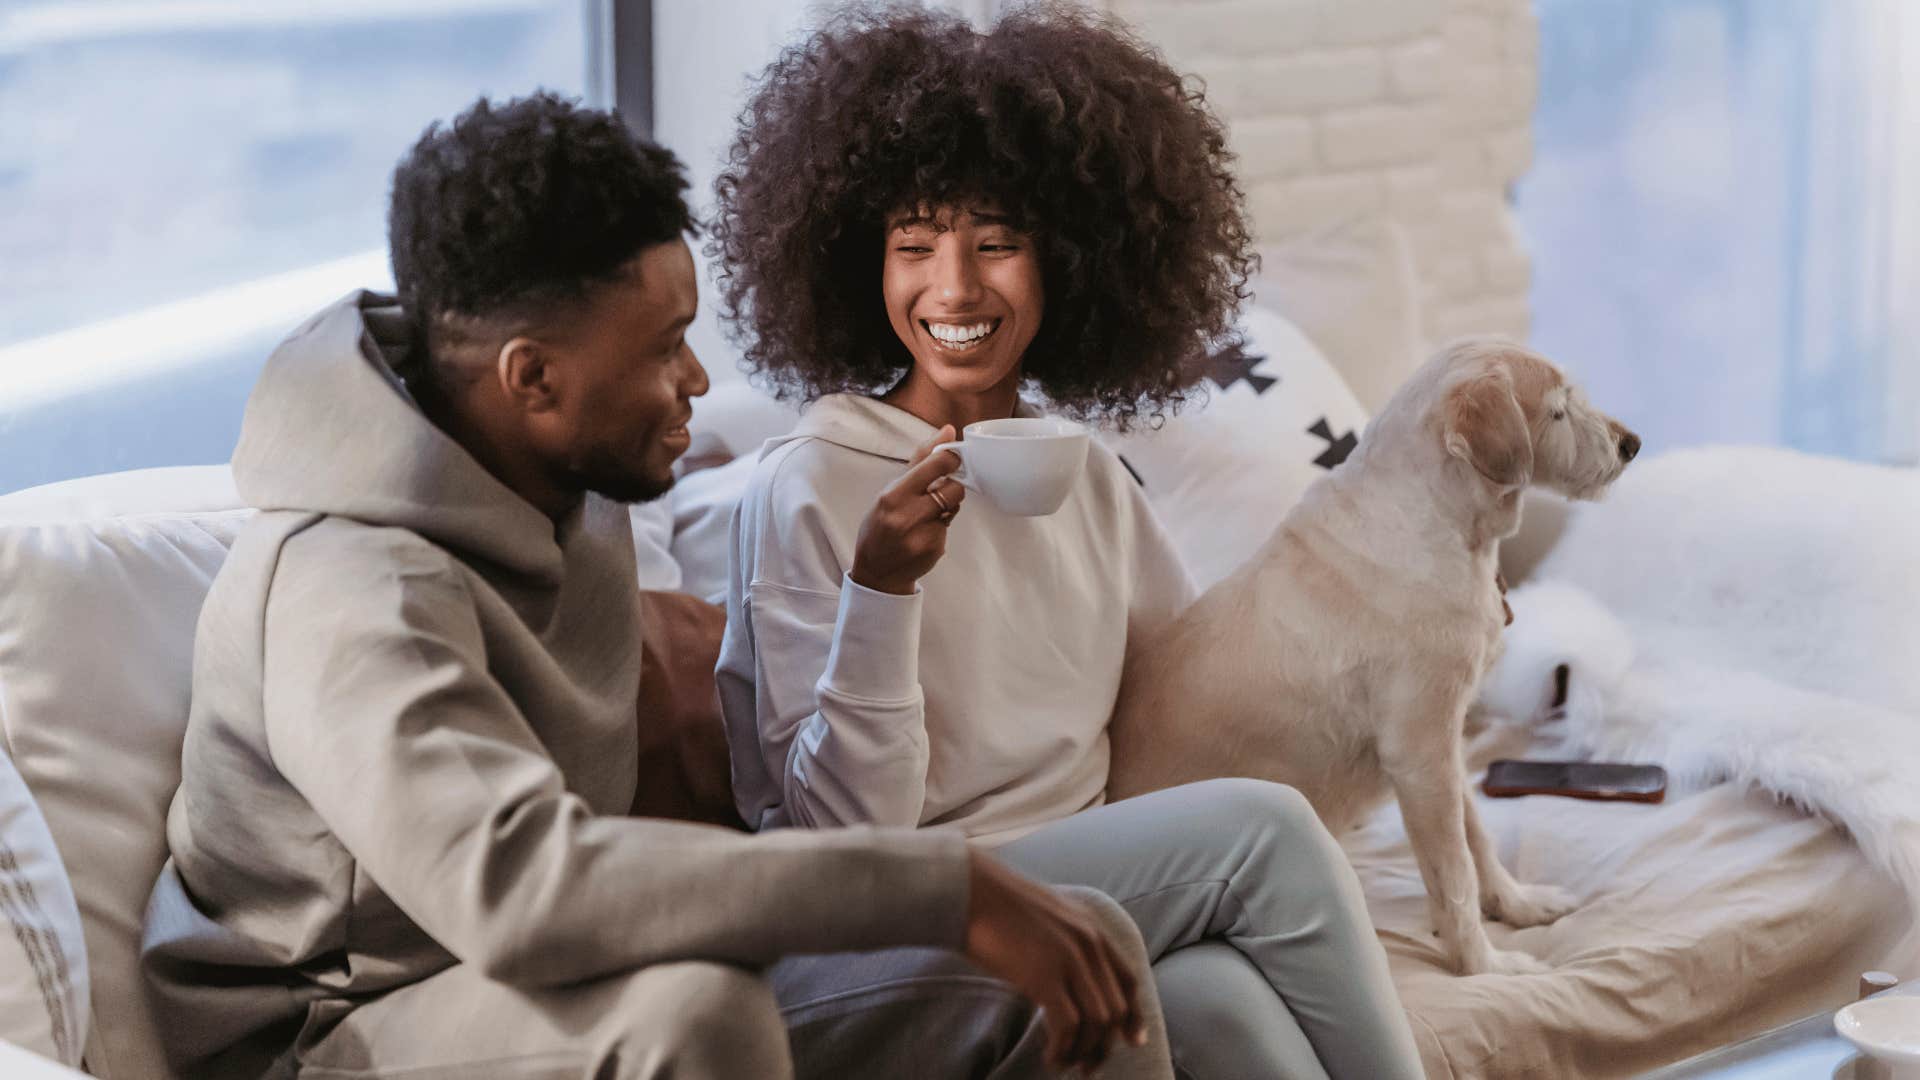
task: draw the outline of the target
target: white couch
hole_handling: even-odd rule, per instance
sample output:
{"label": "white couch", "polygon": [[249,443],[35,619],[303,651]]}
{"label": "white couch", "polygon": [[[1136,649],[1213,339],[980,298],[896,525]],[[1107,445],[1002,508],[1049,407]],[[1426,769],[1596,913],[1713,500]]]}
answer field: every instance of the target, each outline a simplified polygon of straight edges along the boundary
{"label": "white couch", "polygon": [[137,976],[137,946],[147,895],[164,859],[164,820],[178,776],[179,750],[187,715],[194,627],[204,595],[249,511],[241,508],[225,466],[124,473],[32,490],[0,499],[0,658],[0,739],[41,806],[71,876],[87,943],[94,1019],[85,1057],[95,1075],[142,1079],[167,1075]]}

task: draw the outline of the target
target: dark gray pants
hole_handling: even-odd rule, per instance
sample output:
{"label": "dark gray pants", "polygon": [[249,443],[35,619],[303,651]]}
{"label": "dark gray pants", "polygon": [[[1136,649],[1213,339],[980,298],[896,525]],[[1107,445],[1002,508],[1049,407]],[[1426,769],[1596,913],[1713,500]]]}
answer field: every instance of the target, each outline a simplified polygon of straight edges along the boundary
{"label": "dark gray pants", "polygon": [[[296,1072],[304,1080],[455,1080],[780,1080],[784,1078],[1022,1078],[1050,1076],[1043,1063],[1044,1022],[1030,1004],[950,951],[902,948],[875,953],[789,958],[760,976],[727,965],[699,962],[664,964],[555,990],[517,990],[459,966],[360,1006],[296,1049]],[[1140,1050],[1121,1047],[1100,1075],[1118,1080],[1171,1080],[1167,1041],[1151,979],[1142,979],[1142,1003],[1150,1020],[1150,1045]],[[1143,942],[1129,917],[1111,900],[1088,889],[1070,889],[1093,907],[1142,973],[1147,967]]]}

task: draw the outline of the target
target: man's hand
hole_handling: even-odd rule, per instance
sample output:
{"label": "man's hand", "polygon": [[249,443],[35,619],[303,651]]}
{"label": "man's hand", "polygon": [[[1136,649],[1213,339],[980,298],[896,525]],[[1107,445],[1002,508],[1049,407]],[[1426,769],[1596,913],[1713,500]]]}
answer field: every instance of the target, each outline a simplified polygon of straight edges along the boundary
{"label": "man's hand", "polygon": [[954,438],[953,426],[944,426],[915,452],[907,472],[882,492],[860,526],[850,576],[855,583],[875,591],[911,595],[918,579],[930,571],[945,553],[947,528],[966,495],[965,487],[948,477],[961,466],[958,455],[951,453],[932,454],[933,447]]}
{"label": "man's hand", "polygon": [[1119,1036],[1135,1046],[1144,1045],[1147,1027],[1136,1005],[1136,974],[1089,913],[1070,900],[1016,873],[989,856],[976,851],[971,853],[970,895],[965,954],[989,973],[1004,980],[1042,1008],[1048,1025],[1048,1062],[1053,1068],[1095,1068],[1105,1061],[1112,1039]]}

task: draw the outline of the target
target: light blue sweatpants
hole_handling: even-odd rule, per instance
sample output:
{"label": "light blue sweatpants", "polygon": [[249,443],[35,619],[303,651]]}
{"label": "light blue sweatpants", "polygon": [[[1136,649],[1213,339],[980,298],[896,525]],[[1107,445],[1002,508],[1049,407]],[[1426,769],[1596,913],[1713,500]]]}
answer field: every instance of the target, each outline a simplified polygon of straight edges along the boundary
{"label": "light blue sweatpants", "polygon": [[1297,790],[1245,778],[1200,782],[1096,808],[1047,826],[995,850],[1007,863],[1044,882],[1092,886],[1119,901],[1139,926],[1151,958],[1178,1072],[1198,1080],[1268,1077],[1289,1080],[1421,1080],[1424,1073],[1406,1016],[1389,977],[1386,958],[1367,915],[1358,879],[1338,845]]}

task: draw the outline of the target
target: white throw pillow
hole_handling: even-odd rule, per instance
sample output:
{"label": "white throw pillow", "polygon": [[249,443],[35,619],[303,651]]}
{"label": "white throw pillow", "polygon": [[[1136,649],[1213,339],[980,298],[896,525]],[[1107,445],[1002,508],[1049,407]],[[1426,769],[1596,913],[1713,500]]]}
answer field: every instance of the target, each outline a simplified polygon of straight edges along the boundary
{"label": "white throw pillow", "polygon": [[1240,320],[1245,346],[1214,357],[1207,378],[1208,400],[1187,409],[1160,428],[1104,437],[1136,475],[1200,588],[1205,589],[1231,573],[1263,544],[1309,485],[1347,457],[1368,417],[1349,389],[1317,348],[1288,320],[1263,308],[1250,308]]}
{"label": "white throw pillow", "polygon": [[673,493],[672,555],[680,570],[681,581],[677,589],[713,603],[724,603],[728,585],[732,517],[747,488],[760,454],[753,450],[724,465],[695,472],[680,480]]}
{"label": "white throw pillow", "polygon": [[[90,963],[93,1008],[85,1062],[92,1073],[115,1080],[144,1080],[169,1076],[142,988],[137,950],[146,903],[165,855],[164,819],[176,785],[190,693],[193,640],[199,609],[234,537],[252,512],[245,510],[144,514],[77,520],[57,485],[0,499],[0,652],[0,722],[14,763],[31,788],[69,872]],[[206,496],[185,499],[192,505],[220,505],[224,469],[202,472]],[[123,493],[141,490],[136,477],[118,485]]]}
{"label": "white throw pillow", "polygon": [[88,967],[80,918],[65,870],[37,804],[8,756],[0,753],[0,1038],[71,1066],[79,1065],[85,1044],[88,1015]]}
{"label": "white throw pillow", "polygon": [[635,550],[638,586],[643,591],[678,591],[682,589],[682,573],[671,552],[676,514],[675,501],[678,489],[678,485],[667,495],[629,507]]}
{"label": "white throw pillow", "polygon": [[[681,464],[695,463],[698,468],[681,476],[669,496],[671,504],[670,550],[680,578],[671,588],[717,603],[724,602],[730,553],[730,522],[765,441],[790,433],[799,420],[799,410],[739,377],[716,386],[708,395],[695,400],[693,420],[688,424],[692,440]],[[636,541],[641,540],[636,517]]]}
{"label": "white throw pillow", "polygon": [[765,440],[789,433],[799,420],[799,409],[791,404],[777,400],[769,393],[741,378],[715,387],[709,394],[693,401],[693,417],[689,423],[690,445],[681,462],[696,462],[703,466],[756,455]]}

